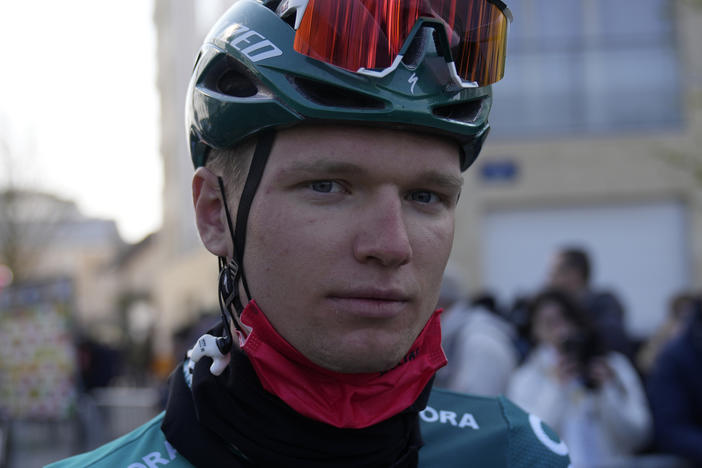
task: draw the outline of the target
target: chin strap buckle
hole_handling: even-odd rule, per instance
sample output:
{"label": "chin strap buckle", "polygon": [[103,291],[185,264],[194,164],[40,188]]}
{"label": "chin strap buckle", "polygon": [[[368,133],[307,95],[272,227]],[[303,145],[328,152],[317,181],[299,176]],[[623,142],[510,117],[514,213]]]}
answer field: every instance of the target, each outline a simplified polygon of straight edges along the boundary
{"label": "chin strap buckle", "polygon": [[216,337],[209,334],[204,334],[198,340],[194,347],[187,352],[187,357],[195,364],[204,356],[210,357],[213,361],[209,369],[213,375],[218,376],[221,374],[230,362],[230,356],[229,351],[232,345],[227,346],[228,339],[225,337]]}

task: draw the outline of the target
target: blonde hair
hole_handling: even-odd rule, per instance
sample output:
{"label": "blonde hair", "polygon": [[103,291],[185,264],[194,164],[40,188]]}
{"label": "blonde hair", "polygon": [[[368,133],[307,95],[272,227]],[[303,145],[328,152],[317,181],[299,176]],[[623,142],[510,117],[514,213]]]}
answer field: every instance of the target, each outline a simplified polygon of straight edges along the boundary
{"label": "blonde hair", "polygon": [[243,189],[252,157],[255,150],[257,139],[255,135],[246,139],[236,146],[232,148],[220,149],[213,148],[210,152],[205,166],[209,169],[216,175],[222,177],[228,192],[228,198],[240,194]]}

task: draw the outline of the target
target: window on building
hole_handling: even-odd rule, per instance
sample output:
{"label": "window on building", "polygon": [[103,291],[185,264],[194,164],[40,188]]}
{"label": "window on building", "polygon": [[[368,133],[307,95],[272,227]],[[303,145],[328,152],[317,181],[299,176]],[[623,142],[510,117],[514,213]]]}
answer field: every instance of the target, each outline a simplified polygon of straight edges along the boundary
{"label": "window on building", "polygon": [[520,0],[509,3],[515,18],[510,31],[506,77],[493,87],[495,99],[491,120],[495,137],[521,137],[530,135],[615,132],[676,126],[682,120],[678,64],[674,31],[674,10],[671,0]]}

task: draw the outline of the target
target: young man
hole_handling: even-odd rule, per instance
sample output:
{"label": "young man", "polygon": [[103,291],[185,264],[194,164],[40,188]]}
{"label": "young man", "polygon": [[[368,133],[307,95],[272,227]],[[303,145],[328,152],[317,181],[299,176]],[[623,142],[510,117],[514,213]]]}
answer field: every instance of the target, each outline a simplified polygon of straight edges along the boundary
{"label": "young man", "polygon": [[492,83],[502,78],[509,11],[500,0],[408,1],[357,0],[239,1],[213,27],[198,57],[187,99],[187,129],[194,166],[193,194],[198,231],[206,248],[219,258],[222,324],[203,336],[173,374],[166,412],[133,432],[89,454],[77,456],[55,466],[193,467],[567,467],[567,449],[551,430],[504,399],[481,398],[430,390],[434,372],[444,364],[438,315],[434,309],[453,238],[454,216],[462,181],[461,174],[477,156],[487,132]]}

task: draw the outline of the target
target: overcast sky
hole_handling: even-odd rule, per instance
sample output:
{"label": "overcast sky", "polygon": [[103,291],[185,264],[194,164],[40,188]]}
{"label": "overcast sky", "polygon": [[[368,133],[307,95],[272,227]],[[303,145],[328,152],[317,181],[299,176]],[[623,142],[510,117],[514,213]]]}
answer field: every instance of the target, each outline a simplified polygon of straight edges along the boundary
{"label": "overcast sky", "polygon": [[18,184],[51,191],[64,198],[75,200],[85,215],[116,220],[122,237],[132,242],[158,228],[161,221],[162,169],[158,153],[158,104],[156,90],[155,30],[152,21],[153,0],[28,0],[0,0],[0,139],[12,154],[9,167],[0,145],[0,184],[7,184],[10,166]]}

